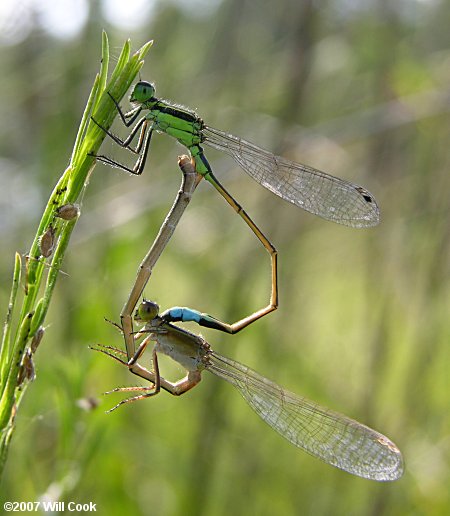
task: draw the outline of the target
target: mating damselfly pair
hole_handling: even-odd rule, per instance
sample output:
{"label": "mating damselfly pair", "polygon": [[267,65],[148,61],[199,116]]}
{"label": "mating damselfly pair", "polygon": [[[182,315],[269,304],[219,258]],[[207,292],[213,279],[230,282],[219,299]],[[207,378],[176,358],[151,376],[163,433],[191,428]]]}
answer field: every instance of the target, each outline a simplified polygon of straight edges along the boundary
{"label": "mating damselfly pair", "polygon": [[[243,208],[217,179],[212,170],[201,145],[207,145],[231,155],[243,170],[264,187],[289,202],[325,219],[356,228],[372,227],[379,222],[379,209],[374,197],[363,187],[327,174],[308,166],[293,162],[264,150],[240,138],[208,126],[192,111],[156,97],[154,84],[141,80],[135,86],[129,99],[134,108],[125,114],[115,99],[110,95],[125,126],[132,128],[128,136],[122,139],[103,128],[100,122],[92,119],[101,128],[119,145],[138,155],[138,159],[132,168],[103,155],[96,155],[97,160],[136,175],[142,174],[146,162],[153,131],[168,134],[189,150],[197,174],[208,181],[246,223],[270,255],[271,263],[271,293],[268,305],[254,313],[232,324],[219,322],[223,331],[234,334],[278,307],[277,250]],[[124,334],[130,360],[131,340],[130,336],[131,326],[129,321],[151,273],[140,272],[129,298],[121,314],[126,326]],[[132,145],[137,135],[137,145]],[[143,261],[141,270],[147,268]]]}
{"label": "mating damselfly pair", "polygon": [[[141,174],[145,165],[153,131],[165,133],[177,140],[189,150],[192,160],[181,158],[180,165],[183,175],[182,188],[154,243],[141,264],[136,281],[121,314],[121,329],[125,338],[126,352],[113,347],[100,346],[96,349],[117,359],[135,374],[151,382],[149,387],[121,388],[114,391],[141,391],[140,395],[123,400],[120,404],[155,395],[162,388],[176,395],[182,394],[197,384],[203,370],[208,370],[235,385],[249,404],[265,421],[290,442],[330,464],[362,477],[383,481],[396,480],[404,472],[401,452],[387,437],[355,421],[288,392],[245,366],[213,352],[209,344],[201,337],[175,326],[173,322],[193,321],[200,325],[234,334],[278,307],[277,269],[277,251],[245,211],[216,178],[204,154],[202,144],[229,153],[245,171],[260,184],[284,199],[312,213],[332,221],[358,228],[374,226],[379,220],[379,210],[373,196],[364,188],[308,167],[274,155],[244,140],[209,127],[193,112],[156,98],[154,85],[141,80],[133,89],[130,100],[134,107],[129,113],[123,113],[117,101],[112,97],[122,121],[127,127],[134,125],[128,137],[123,140],[106,130],[115,142],[139,156],[135,165],[129,168],[106,156],[96,156],[97,160],[137,175]],[[132,317],[134,309],[149,279],[154,265],[162,252],[201,178],[206,178],[243,219],[270,254],[272,266],[272,290],[269,305],[231,325],[209,315],[184,307],[176,307],[159,315],[156,303],[144,302],[140,307],[139,318],[145,322],[144,328],[136,334],[133,330]],[[185,379],[175,383],[167,381],[159,374],[158,353],[168,354],[188,371]],[[151,341],[155,342],[152,370],[147,369],[138,362]],[[146,335],[145,339],[139,345],[139,339]],[[93,121],[102,128],[101,121]],[[136,136],[137,144],[132,146]]]}

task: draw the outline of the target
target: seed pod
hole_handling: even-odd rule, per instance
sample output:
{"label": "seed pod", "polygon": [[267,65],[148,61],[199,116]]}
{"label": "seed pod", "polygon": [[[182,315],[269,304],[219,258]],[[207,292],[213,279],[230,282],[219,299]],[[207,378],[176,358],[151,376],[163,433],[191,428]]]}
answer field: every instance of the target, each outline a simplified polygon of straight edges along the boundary
{"label": "seed pod", "polygon": [[75,204],[70,203],[59,207],[56,211],[55,213],[56,217],[58,217],[62,219],[67,221],[72,220],[78,217],[80,213],[80,211],[79,206]]}
{"label": "seed pod", "polygon": [[34,364],[32,357],[32,353],[30,349],[27,349],[23,357],[19,370],[17,380],[17,385],[20,386],[26,381],[33,381],[36,377]]}
{"label": "seed pod", "polygon": [[40,238],[39,242],[41,255],[45,258],[50,257],[53,252],[54,248],[55,240],[55,229],[50,225],[47,230]]}
{"label": "seed pod", "polygon": [[31,342],[30,347],[31,353],[34,354],[39,345],[41,341],[45,331],[44,327],[40,326],[36,332]]}

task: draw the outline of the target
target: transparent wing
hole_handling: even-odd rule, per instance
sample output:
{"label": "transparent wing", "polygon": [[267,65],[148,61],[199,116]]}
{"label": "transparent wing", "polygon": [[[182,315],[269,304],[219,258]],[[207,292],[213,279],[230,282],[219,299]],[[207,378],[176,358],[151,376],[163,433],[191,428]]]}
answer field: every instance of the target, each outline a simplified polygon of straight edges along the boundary
{"label": "transparent wing", "polygon": [[350,182],[332,176],[308,166],[293,162],[268,152],[249,142],[211,127],[205,127],[202,131],[205,144],[231,155],[243,170],[260,184],[282,198],[313,214],[338,223],[357,228],[375,226],[379,221],[379,209],[373,195],[363,188]]}
{"label": "transparent wing", "polygon": [[216,375],[228,381],[238,389],[248,403],[260,417],[280,434],[293,444],[325,462],[355,475],[378,481],[390,481],[398,479],[403,474],[403,461],[401,453],[394,443],[383,435],[345,416],[329,410],[287,391],[244,365],[219,355],[211,351],[206,368]]}

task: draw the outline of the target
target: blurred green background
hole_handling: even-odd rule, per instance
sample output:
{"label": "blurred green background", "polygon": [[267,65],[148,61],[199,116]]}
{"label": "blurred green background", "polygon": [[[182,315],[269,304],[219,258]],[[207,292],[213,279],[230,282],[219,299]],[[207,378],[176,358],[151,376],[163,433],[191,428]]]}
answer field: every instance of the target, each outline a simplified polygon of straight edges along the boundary
{"label": "blurred green background", "polygon": [[[15,251],[26,253],[51,190],[67,164],[86,99],[99,64],[102,28],[108,32],[113,60],[128,36],[136,49],[148,39],[155,39],[141,76],[156,82],[157,94],[197,110],[208,124],[234,133],[278,153],[364,185],[376,196],[382,211],[382,225],[369,230],[353,230],[318,219],[282,201],[250,180],[228,157],[206,150],[215,172],[277,246],[280,258],[280,309],[236,336],[224,336],[207,329],[202,332],[220,353],[239,360],[289,389],[366,423],[392,438],[404,453],[407,468],[401,481],[380,485],[341,472],[293,448],[260,420],[231,387],[205,372],[201,385],[179,399],[164,393],[149,401],[128,405],[108,415],[104,414],[121,396],[101,397],[101,393],[117,386],[135,385],[138,380],[116,363],[88,350],[89,343],[121,345],[121,337],[103,318],[117,319],[139,264],[174,198],[181,178],[175,160],[184,150],[165,136],[155,134],[144,176],[132,177],[100,165],[94,171],[54,298],[44,341],[36,356],[37,377],[21,407],[1,489],[0,500],[34,501],[43,498],[96,503],[98,514],[222,515],[226,514],[275,515],[448,514],[450,477],[449,388],[450,285],[449,232],[450,150],[450,3],[443,0],[302,1],[282,0],[58,1],[3,1],[0,10],[0,242],[0,308],[5,314]],[[231,322],[265,305],[269,297],[270,262],[262,247],[207,183],[201,185],[144,293],[165,308],[181,304],[205,311]],[[163,375],[177,380],[184,372],[164,360]],[[127,158],[108,140],[103,151],[119,159]],[[92,397],[100,403],[95,410],[82,409]]]}

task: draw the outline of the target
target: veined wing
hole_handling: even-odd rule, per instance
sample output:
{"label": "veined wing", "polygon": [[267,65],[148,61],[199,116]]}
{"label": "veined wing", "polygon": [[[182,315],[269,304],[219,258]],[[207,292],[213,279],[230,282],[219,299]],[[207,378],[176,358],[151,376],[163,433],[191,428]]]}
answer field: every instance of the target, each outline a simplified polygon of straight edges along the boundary
{"label": "veined wing", "polygon": [[247,172],[253,179],[275,194],[309,212],[329,220],[345,225],[357,228],[370,227],[379,223],[379,209],[373,195],[363,188],[348,181],[343,180],[327,174],[308,166],[291,161],[268,152],[249,142],[211,127],[206,127],[201,131],[205,138],[204,143],[214,148],[231,155],[243,170]]}
{"label": "veined wing", "polygon": [[400,478],[403,472],[403,461],[401,453],[394,443],[383,435],[360,423],[345,416],[322,407],[306,399],[289,392],[244,365],[210,351],[209,362],[205,368],[234,385],[253,409],[263,420],[294,445],[329,464],[358,476],[379,481],[391,481]]}

